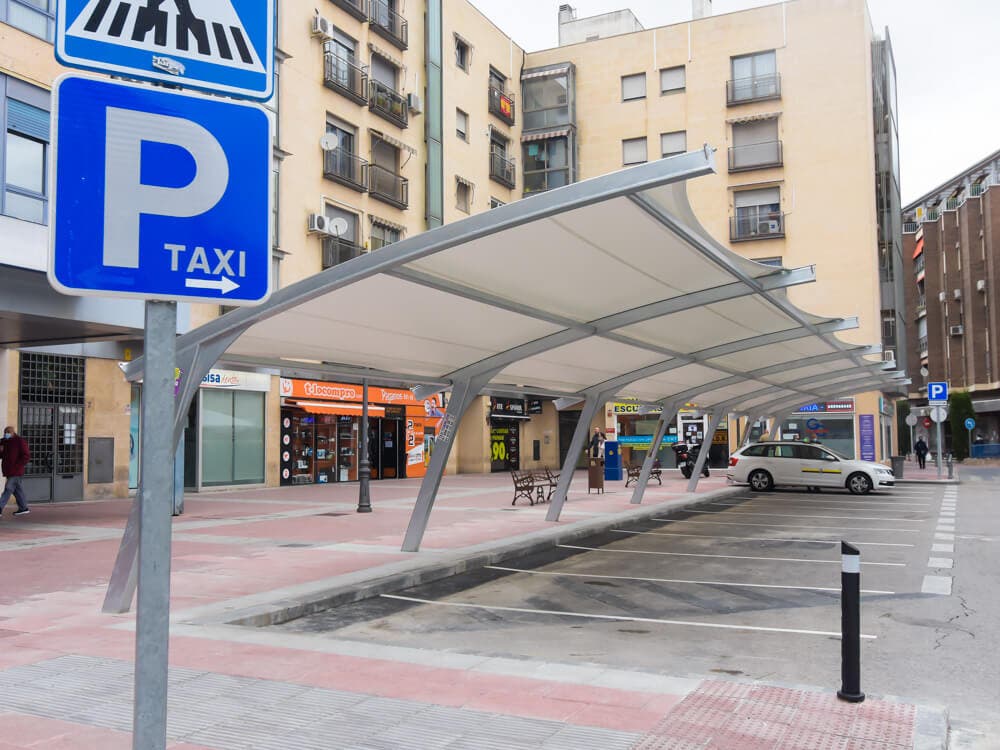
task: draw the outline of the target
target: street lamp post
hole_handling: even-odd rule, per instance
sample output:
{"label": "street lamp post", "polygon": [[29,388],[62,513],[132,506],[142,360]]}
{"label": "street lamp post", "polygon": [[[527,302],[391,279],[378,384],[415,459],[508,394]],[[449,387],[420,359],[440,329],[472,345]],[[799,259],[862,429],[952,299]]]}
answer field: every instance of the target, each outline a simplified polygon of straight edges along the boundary
{"label": "street lamp post", "polygon": [[361,432],[359,443],[359,499],[357,509],[357,513],[368,513],[372,512],[370,496],[370,472],[369,449],[368,389],[368,380],[364,378],[362,382],[363,396],[362,409]]}

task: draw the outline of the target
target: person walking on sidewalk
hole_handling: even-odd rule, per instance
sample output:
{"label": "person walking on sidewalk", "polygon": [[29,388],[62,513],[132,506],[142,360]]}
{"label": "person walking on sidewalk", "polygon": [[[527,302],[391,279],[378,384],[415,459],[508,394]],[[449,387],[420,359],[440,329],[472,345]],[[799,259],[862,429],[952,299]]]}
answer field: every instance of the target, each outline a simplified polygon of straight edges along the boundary
{"label": "person walking on sidewalk", "polygon": [[603,458],[603,449],[606,438],[605,434],[597,427],[595,427],[589,445],[591,458]]}
{"label": "person walking on sidewalk", "polygon": [[918,463],[918,467],[921,469],[926,469],[926,457],[929,451],[928,445],[921,436],[914,445],[914,451],[916,455]]}
{"label": "person walking on sidewalk", "polygon": [[14,427],[6,426],[4,430],[0,447],[0,471],[6,479],[3,491],[0,495],[0,516],[12,494],[16,500],[17,508],[13,515],[17,516],[30,513],[22,484],[26,466],[31,458],[30,451],[27,441],[15,432]]}

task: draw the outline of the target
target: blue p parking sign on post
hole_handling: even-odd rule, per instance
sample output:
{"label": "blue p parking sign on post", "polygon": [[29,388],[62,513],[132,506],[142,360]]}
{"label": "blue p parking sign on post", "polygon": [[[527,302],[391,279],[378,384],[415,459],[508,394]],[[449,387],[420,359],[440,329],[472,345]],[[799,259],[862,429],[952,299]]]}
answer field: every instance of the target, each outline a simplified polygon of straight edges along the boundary
{"label": "blue p parking sign on post", "polygon": [[49,278],[54,287],[67,294],[98,294],[162,300],[199,301],[232,305],[263,303],[271,290],[271,123],[265,110],[256,105],[132,84],[65,75],[56,82],[53,113],[54,181]]}
{"label": "blue p parking sign on post", "polygon": [[212,91],[239,97],[266,100],[273,94],[273,58],[276,0],[58,0],[55,47],[57,59],[65,65]]}
{"label": "blue p parking sign on post", "polygon": [[930,382],[927,384],[928,392],[928,402],[944,402],[948,401],[948,383],[943,381],[937,382]]}

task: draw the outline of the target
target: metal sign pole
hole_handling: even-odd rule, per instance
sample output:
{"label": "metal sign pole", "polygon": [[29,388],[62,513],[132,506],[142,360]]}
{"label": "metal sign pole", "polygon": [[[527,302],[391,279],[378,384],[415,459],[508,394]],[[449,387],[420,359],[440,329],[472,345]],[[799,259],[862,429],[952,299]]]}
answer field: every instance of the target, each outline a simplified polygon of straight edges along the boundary
{"label": "metal sign pole", "polygon": [[937,461],[937,477],[940,481],[942,477],[942,465],[943,461],[942,454],[942,436],[941,421],[936,421],[936,437],[937,445],[936,449]]}
{"label": "metal sign pole", "polygon": [[141,451],[140,465],[142,498],[139,507],[138,595],[135,648],[135,692],[133,723],[133,750],[166,750],[171,530],[175,449],[172,430],[153,428],[158,425],[172,425],[174,418],[176,302],[148,301],[145,306],[145,351],[146,363],[143,389]]}

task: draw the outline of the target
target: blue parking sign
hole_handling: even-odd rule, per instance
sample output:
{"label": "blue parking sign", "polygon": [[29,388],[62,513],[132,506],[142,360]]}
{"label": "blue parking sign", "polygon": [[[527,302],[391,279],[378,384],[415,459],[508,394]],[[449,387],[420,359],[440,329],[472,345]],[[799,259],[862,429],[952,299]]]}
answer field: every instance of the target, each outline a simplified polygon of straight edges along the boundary
{"label": "blue parking sign", "polygon": [[928,392],[928,402],[946,402],[948,399],[948,383],[943,381],[938,382],[930,382],[927,384]]}
{"label": "blue parking sign", "polygon": [[65,75],[56,82],[53,113],[54,185],[51,213],[50,283],[62,292],[239,305],[261,303],[271,294],[271,125],[268,113],[258,105],[137,85]]}
{"label": "blue parking sign", "polygon": [[272,96],[275,23],[275,0],[58,0],[57,9],[55,50],[57,59],[65,65],[224,93],[234,96],[265,100]]}

